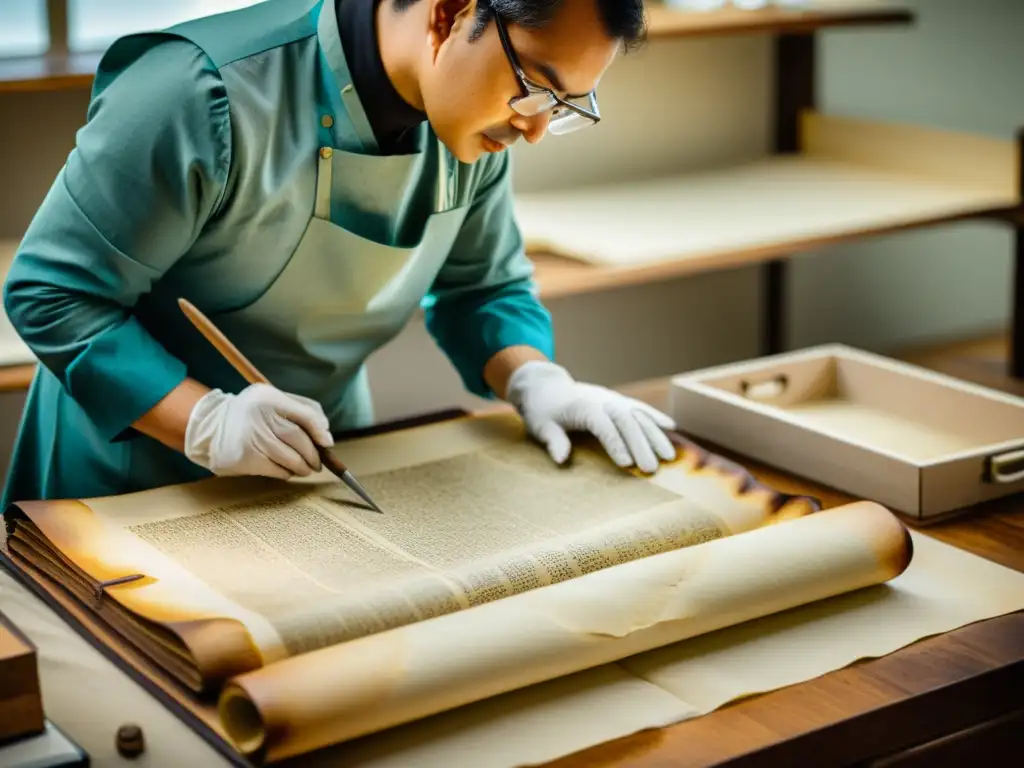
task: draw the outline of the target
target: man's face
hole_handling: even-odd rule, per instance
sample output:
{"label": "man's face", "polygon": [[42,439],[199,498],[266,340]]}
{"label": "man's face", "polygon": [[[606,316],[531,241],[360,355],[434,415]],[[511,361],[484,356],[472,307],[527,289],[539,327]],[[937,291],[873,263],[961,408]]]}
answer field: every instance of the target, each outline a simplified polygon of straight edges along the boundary
{"label": "man's face", "polygon": [[[500,151],[521,137],[531,142],[539,141],[547,130],[550,112],[526,118],[509,107],[509,100],[522,94],[515,71],[507,56],[495,23],[490,22],[482,36],[470,42],[476,11],[476,0],[425,0],[431,4],[429,19],[428,61],[422,71],[420,86],[426,113],[436,134],[458,160],[469,164],[488,151]],[[553,19],[544,29],[530,30],[510,23],[506,25],[509,39],[525,76],[532,83],[550,88],[561,98],[580,97],[595,89],[619,48],[619,41],[606,35],[594,0],[565,0]]]}

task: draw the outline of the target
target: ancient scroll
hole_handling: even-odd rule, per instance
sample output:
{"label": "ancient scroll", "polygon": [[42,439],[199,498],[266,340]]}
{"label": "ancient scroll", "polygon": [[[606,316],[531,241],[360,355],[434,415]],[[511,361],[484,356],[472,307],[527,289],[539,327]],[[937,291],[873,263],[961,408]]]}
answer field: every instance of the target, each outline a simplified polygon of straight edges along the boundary
{"label": "ancient scroll", "polygon": [[510,413],[467,419],[349,442],[337,449],[386,512],[382,517],[362,507],[341,484],[324,474],[301,482],[222,478],[112,498],[19,503],[8,541],[11,553],[62,583],[146,656],[201,697],[219,695],[222,727],[239,751],[254,759],[279,760],[734,624],[890,579],[907,567],[912,549],[904,528],[886,509],[865,503],[823,513],[807,498],[786,496],[757,483],[743,469],[690,444],[653,478],[620,471],[593,447],[579,446],[570,467],[556,469]]}

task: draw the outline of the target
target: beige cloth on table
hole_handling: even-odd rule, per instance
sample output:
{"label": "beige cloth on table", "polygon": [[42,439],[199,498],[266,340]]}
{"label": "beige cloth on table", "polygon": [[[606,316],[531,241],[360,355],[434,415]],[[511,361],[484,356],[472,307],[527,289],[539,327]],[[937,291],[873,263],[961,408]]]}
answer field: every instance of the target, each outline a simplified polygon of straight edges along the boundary
{"label": "beige cloth on table", "polygon": [[[650,727],[658,727],[708,713],[739,697],[804,681],[846,666],[860,658],[885,655],[920,638],[1024,608],[1024,575],[914,532],[914,559],[907,570],[891,582],[746,623],[611,664],[474,704],[290,762],[297,765],[445,768],[455,765],[499,768],[535,764]],[[91,646],[38,599],[0,569],[0,607],[39,647],[44,703],[47,715],[89,753],[95,766],[214,766],[230,764],[198,735]],[[142,726],[148,748],[132,762],[120,757],[115,750],[115,730],[128,721]]]}

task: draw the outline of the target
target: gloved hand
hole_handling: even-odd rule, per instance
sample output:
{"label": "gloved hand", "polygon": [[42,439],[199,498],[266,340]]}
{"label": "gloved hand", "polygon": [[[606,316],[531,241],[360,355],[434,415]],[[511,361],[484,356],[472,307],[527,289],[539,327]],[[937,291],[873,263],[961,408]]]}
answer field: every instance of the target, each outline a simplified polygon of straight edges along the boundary
{"label": "gloved hand", "polygon": [[314,440],[325,448],[333,445],[328,420],[321,406],[314,400],[285,392],[265,384],[252,384],[236,395],[214,389],[200,399],[191,412],[185,433],[185,454],[192,461],[218,475],[255,475],[286,479],[295,476],[308,476],[322,468]]}
{"label": "gloved hand", "polygon": [[671,418],[646,404],[599,386],[577,382],[563,367],[549,361],[528,361],[510,375],[505,398],[517,409],[531,435],[545,445],[550,456],[559,465],[569,457],[571,446],[566,430],[585,430],[591,432],[600,442],[612,460],[621,467],[636,466],[644,472],[653,473],[659,468],[659,458],[667,461],[675,457],[676,451],[663,429],[675,429],[675,423]]}

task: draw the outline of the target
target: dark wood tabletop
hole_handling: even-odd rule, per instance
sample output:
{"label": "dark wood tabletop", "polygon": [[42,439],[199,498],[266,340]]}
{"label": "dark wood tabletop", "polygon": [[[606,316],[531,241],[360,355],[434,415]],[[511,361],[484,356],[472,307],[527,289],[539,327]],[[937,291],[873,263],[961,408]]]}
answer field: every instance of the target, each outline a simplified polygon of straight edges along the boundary
{"label": "dark wood tabletop", "polygon": [[[807,682],[734,703],[708,715],[666,728],[639,733],[556,761],[548,768],[657,768],[722,765],[737,766],[862,766],[883,767],[1019,765],[1024,749],[1024,612],[982,622],[919,642],[882,658],[865,661]],[[960,548],[1024,572],[1024,498],[1013,497],[973,509],[955,518],[925,526],[908,519],[907,524]],[[815,495],[827,509],[853,500],[850,496],[772,469],[705,443],[707,447],[742,463],[760,480],[780,490]],[[661,409],[667,409],[668,380],[657,380],[620,389]]]}

